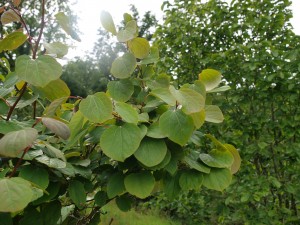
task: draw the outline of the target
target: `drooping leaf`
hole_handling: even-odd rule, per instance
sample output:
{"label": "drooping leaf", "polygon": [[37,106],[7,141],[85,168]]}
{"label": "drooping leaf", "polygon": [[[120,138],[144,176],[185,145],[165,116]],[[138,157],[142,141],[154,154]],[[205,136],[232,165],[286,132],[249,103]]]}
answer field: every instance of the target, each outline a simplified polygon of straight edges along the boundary
{"label": "drooping leaf", "polygon": [[22,150],[23,150],[34,142],[37,138],[38,133],[36,129],[32,128],[23,128],[25,129],[10,132],[4,135],[0,141],[0,155],[6,156],[9,157],[18,157]]}
{"label": "drooping leaf", "polygon": [[194,169],[200,172],[206,173],[210,173],[210,167],[209,167],[204,164],[200,162],[198,162],[199,156],[200,155],[196,152],[192,152],[184,158],[184,160],[188,165],[191,169]]}
{"label": "drooping leaf", "polygon": [[209,91],[215,88],[220,84],[221,80],[221,73],[219,71],[212,69],[204,69],[199,75],[199,80],[204,83],[205,87],[206,87],[206,91]]}
{"label": "drooping leaf", "polygon": [[7,114],[10,107],[8,106],[6,102],[2,99],[0,99],[0,115],[2,115]]}
{"label": "drooping leaf", "polygon": [[43,45],[46,50],[46,54],[54,55],[58,58],[63,58],[66,54],[67,56],[68,50],[68,46],[60,42],[47,43],[45,42],[44,41]]}
{"label": "drooping leaf", "polygon": [[125,29],[120,30],[117,34],[117,38],[119,42],[126,42],[136,37],[137,35],[137,24],[135,20],[130,20],[132,21],[127,22],[125,28]]}
{"label": "drooping leaf", "polygon": [[125,192],[124,179],[124,175],[121,173],[115,173],[117,174],[113,174],[109,179],[107,185],[107,194],[108,198],[112,199],[113,198],[124,193]]}
{"label": "drooping leaf", "polygon": [[48,187],[49,181],[49,176],[48,171],[42,168],[31,165],[27,165],[20,168],[19,178],[20,177],[21,177],[26,180],[31,182],[37,185],[43,189],[45,189]]}
{"label": "drooping leaf", "polygon": [[199,172],[195,170],[186,170],[188,171],[184,171],[180,174],[179,183],[179,184],[182,190],[188,191],[189,190],[199,190],[202,184],[203,180],[203,173]]}
{"label": "drooping leaf", "polygon": [[161,116],[159,120],[159,126],[162,132],[167,135],[168,138],[178,144],[182,146],[186,144],[191,136],[194,130],[194,125],[193,121],[191,117],[183,113],[182,110],[169,110],[164,113]]}
{"label": "drooping leaf", "polygon": [[2,134],[6,134],[10,132],[15,131],[22,130],[23,128],[22,126],[14,121],[5,121],[1,120],[0,123],[0,133]]}
{"label": "drooping leaf", "polygon": [[134,71],[136,67],[136,60],[135,56],[131,53],[126,53],[122,56],[117,58],[112,64],[111,70],[111,74],[115,77],[121,79],[129,78]]}
{"label": "drooping leaf", "polygon": [[1,22],[3,25],[8,24],[14,22],[18,22],[20,21],[20,17],[11,9],[10,9],[6,11],[1,15]]}
{"label": "drooping leaf", "polygon": [[112,115],[113,110],[112,103],[108,96],[104,93],[103,92],[99,92],[93,95],[88,95],[86,99],[82,100],[79,106],[79,109],[86,118],[92,122],[101,123],[102,123],[114,117]]}
{"label": "drooping leaf", "polygon": [[164,140],[160,139],[146,138],[144,138],[141,143],[134,155],[142,164],[148,167],[152,167],[157,165],[163,161],[167,153],[167,147]]}
{"label": "drooping leaf", "polygon": [[62,72],[62,68],[60,64],[53,58],[49,56],[39,56],[38,59],[34,60],[29,57],[30,56],[24,55],[22,55],[17,58],[16,63],[16,73],[19,78],[35,86],[44,87],[51,82],[51,81],[56,80],[61,76]]}
{"label": "drooping leaf", "polygon": [[76,180],[71,180],[69,184],[68,191],[70,197],[75,204],[79,209],[82,209],[84,206],[86,202],[86,195],[85,191],[84,186],[80,181]]}
{"label": "drooping leaf", "polygon": [[72,37],[75,40],[80,42],[81,40],[77,33],[75,31],[72,26],[72,23],[69,17],[64,14],[63,12],[60,12],[56,14],[55,17],[58,23],[66,33]]}
{"label": "drooping leaf", "polygon": [[233,174],[237,173],[241,165],[241,159],[239,153],[236,148],[232,145],[228,144],[224,144],[224,145],[233,156],[234,160],[233,164],[231,166],[231,173]]}
{"label": "drooping leaf", "polygon": [[52,158],[45,155],[42,155],[37,157],[34,159],[41,163],[46,165],[51,168],[60,169],[62,169],[66,167],[66,162],[61,160],[57,158]]}
{"label": "drooping leaf", "polygon": [[122,161],[122,162],[136,151],[140,144],[142,136],[139,127],[133,124],[125,123],[127,124],[125,124],[121,126],[116,126],[114,125],[107,129],[102,135],[100,141],[100,145],[104,153],[111,158],[115,160]]}
{"label": "drooping leaf", "polygon": [[85,118],[81,111],[77,111],[72,117],[68,125],[71,133],[70,136],[70,140],[72,140],[81,130],[84,124]]}
{"label": "drooping leaf", "polygon": [[128,123],[138,124],[138,113],[136,109],[135,109],[129,104],[121,102],[119,102],[115,104],[115,109],[117,113],[121,116],[122,120]]}
{"label": "drooping leaf", "polygon": [[123,195],[116,198],[116,203],[118,207],[121,211],[126,212],[130,210],[132,206],[133,202],[133,199],[131,198],[127,195]]}
{"label": "drooping leaf", "polygon": [[10,51],[16,49],[23,44],[24,44],[27,39],[27,35],[26,35],[22,32],[21,32],[15,31],[17,32],[13,32],[7,35],[4,39],[0,41],[0,53],[3,51]]}
{"label": "drooping leaf", "polygon": [[212,168],[210,173],[208,174],[204,174],[203,186],[207,187],[207,188],[219,191],[222,191],[231,184],[232,176],[230,170],[226,168],[220,168],[222,169],[216,168]]}
{"label": "drooping leaf", "polygon": [[131,194],[139,198],[143,199],[149,196],[151,193],[153,189],[155,184],[155,180],[152,174],[148,171],[144,171],[137,173],[133,173],[126,176],[124,182],[126,190]]}
{"label": "drooping leaf", "polygon": [[205,107],[205,120],[209,122],[215,123],[219,123],[223,122],[224,118],[223,114],[222,113],[222,112],[218,106],[214,105],[208,105],[206,106]]}
{"label": "drooping leaf", "polygon": [[42,117],[42,122],[47,128],[58,136],[65,140],[69,138],[70,136],[70,130],[68,126],[64,123],[58,120],[52,118]]}
{"label": "drooping leaf", "polygon": [[129,49],[134,55],[135,57],[139,59],[143,59],[147,57],[149,55],[150,51],[150,45],[148,41],[144,38],[142,38],[138,37],[128,41],[128,45]]}
{"label": "drooping leaf", "polygon": [[27,181],[22,178],[18,177],[14,177],[12,178],[6,178],[0,179],[0,212],[16,212],[21,210],[25,208],[28,204],[32,200],[33,194],[32,188],[30,182]]}
{"label": "drooping leaf", "polygon": [[123,80],[114,81],[110,81],[108,84],[108,91],[111,97],[115,100],[121,102],[125,102],[129,100],[131,96],[134,92],[134,87],[131,81],[126,79],[121,79]]}
{"label": "drooping leaf", "polygon": [[167,196],[171,200],[178,196],[181,190],[179,183],[179,175],[177,174],[173,176],[171,176],[167,174],[167,175],[164,176],[163,181],[163,188],[164,192]]}
{"label": "drooping leaf", "polygon": [[200,158],[202,162],[211,167],[220,168],[227,168],[231,167],[234,161],[233,155],[228,150],[226,151],[222,151],[215,149],[211,151],[207,154],[203,153],[199,155],[199,159]]}
{"label": "drooping leaf", "polygon": [[106,204],[108,199],[107,197],[107,193],[103,191],[98,191],[95,195],[94,197],[95,203],[97,206],[102,207]]}
{"label": "drooping leaf", "polygon": [[63,80],[59,79],[52,81],[42,88],[39,87],[37,88],[40,93],[45,96],[48,100],[52,101],[65,97],[69,97],[71,94],[70,90],[67,85]]}
{"label": "drooping leaf", "polygon": [[114,22],[110,13],[106,11],[102,11],[100,15],[100,20],[103,27],[105,29],[110,32],[114,35],[118,34],[117,33]]}
{"label": "drooping leaf", "polygon": [[63,97],[58,99],[57,99],[52,102],[51,103],[47,108],[46,106],[46,108],[43,114],[45,115],[43,116],[51,117],[55,116],[56,112],[62,104],[66,102],[68,98],[67,97]]}

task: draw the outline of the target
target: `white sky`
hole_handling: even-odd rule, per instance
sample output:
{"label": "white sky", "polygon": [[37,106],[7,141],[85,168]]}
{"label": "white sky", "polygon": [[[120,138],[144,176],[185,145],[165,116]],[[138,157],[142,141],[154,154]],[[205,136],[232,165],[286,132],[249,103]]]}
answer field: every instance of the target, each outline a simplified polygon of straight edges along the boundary
{"label": "white sky", "polygon": [[[70,49],[67,58],[71,59],[76,56],[83,56],[84,52],[92,51],[94,44],[98,38],[97,33],[98,28],[101,26],[100,19],[100,12],[103,10],[110,12],[114,20],[116,25],[120,24],[124,12],[130,12],[130,8],[129,5],[131,4],[135,5],[141,17],[146,11],[150,11],[155,14],[157,19],[161,19],[163,14],[160,8],[164,0],[71,0],[71,2],[78,2],[72,6],[73,10],[77,15],[79,17],[78,22],[79,30],[83,33],[80,35],[82,42],[78,43],[74,43],[77,45],[72,49]],[[296,34],[300,35],[300,0],[292,0],[292,8],[294,16],[291,22],[294,28]]]}

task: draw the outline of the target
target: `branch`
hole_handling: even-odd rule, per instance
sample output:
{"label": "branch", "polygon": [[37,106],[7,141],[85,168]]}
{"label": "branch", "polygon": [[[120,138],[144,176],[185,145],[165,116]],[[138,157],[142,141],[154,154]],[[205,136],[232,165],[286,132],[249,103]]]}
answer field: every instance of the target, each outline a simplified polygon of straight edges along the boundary
{"label": "branch", "polygon": [[42,36],[45,25],[45,0],[42,0],[42,9],[41,22],[41,26],[39,35],[37,40],[35,44],[35,46],[33,50],[33,54],[32,58],[35,59],[36,59],[36,57],[40,41],[41,41]]}
{"label": "branch", "polygon": [[27,87],[27,83],[26,81],[21,89],[21,91],[17,99],[13,105],[11,106],[9,111],[7,115],[6,121],[10,121],[9,120],[12,115],[12,114],[18,103],[24,94]]}
{"label": "branch", "polygon": [[23,151],[23,155],[22,153],[21,159],[20,157],[12,172],[9,176],[9,178],[13,177],[14,176],[22,161],[25,155],[31,147],[31,145],[27,146]]}

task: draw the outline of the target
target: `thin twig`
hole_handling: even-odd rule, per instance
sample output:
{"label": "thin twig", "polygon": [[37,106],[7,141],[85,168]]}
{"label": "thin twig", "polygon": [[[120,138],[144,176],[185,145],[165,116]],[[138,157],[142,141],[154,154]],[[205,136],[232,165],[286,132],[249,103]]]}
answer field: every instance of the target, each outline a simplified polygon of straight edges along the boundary
{"label": "thin twig", "polygon": [[18,103],[24,94],[26,90],[27,86],[27,82],[25,82],[21,89],[21,91],[17,99],[13,105],[11,106],[9,111],[7,115],[6,121],[10,121],[9,120],[12,115],[12,114]]}
{"label": "thin twig", "polygon": [[31,145],[27,146],[23,151],[23,155],[22,153],[21,159],[20,157],[12,172],[9,176],[9,178],[13,177],[15,174],[21,163],[22,162],[25,155],[31,147]]}
{"label": "thin twig", "polygon": [[42,0],[42,9],[41,22],[41,26],[39,35],[37,40],[35,44],[35,46],[33,50],[33,54],[32,58],[35,59],[36,59],[36,57],[40,41],[41,41],[42,36],[45,25],[45,0]]}

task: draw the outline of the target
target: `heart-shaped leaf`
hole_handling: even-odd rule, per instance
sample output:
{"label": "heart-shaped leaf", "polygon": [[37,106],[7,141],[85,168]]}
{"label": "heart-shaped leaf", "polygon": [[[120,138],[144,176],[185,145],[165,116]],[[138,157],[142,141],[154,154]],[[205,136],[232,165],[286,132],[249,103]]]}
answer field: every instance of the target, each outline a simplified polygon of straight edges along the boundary
{"label": "heart-shaped leaf", "polygon": [[204,174],[203,186],[207,187],[207,188],[219,191],[222,191],[231,184],[232,176],[230,170],[226,168],[220,169],[216,168],[212,168],[210,173],[208,174]]}
{"label": "heart-shaped leaf", "polygon": [[17,58],[16,63],[16,73],[19,78],[35,86],[44,87],[51,82],[51,81],[56,80],[61,76],[62,72],[62,68],[60,64],[53,58],[49,56],[39,56],[39,58],[35,60],[31,59],[30,57],[26,55],[22,55]]}
{"label": "heart-shaped leaf", "polygon": [[26,35],[22,32],[13,32],[9,34],[4,38],[4,39],[0,41],[0,52],[9,50],[7,51],[13,50],[17,48],[23,44],[27,39],[27,35]]}
{"label": "heart-shaped leaf", "polygon": [[125,53],[124,55],[118,58],[112,63],[111,72],[114,77],[121,79],[129,78],[134,71],[136,67],[136,60],[135,56],[131,53]]}
{"label": "heart-shaped leaf", "polygon": [[144,38],[143,38],[138,37],[133,39],[129,41],[128,40],[128,45],[129,49],[134,55],[136,58],[141,59],[145,58],[149,55],[150,51],[150,45],[148,41]]}

